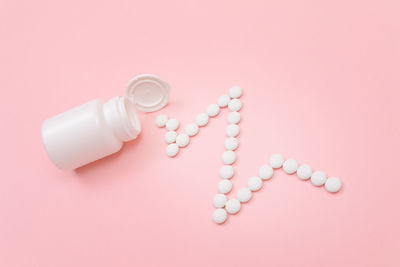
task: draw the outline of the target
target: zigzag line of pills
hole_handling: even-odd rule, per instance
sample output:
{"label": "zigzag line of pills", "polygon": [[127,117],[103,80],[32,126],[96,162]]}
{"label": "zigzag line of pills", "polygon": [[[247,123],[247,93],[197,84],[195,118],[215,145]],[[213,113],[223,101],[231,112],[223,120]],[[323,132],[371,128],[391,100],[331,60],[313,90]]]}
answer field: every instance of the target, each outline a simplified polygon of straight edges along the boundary
{"label": "zigzag line of pills", "polygon": [[236,155],[235,151],[239,144],[237,137],[240,130],[238,124],[241,118],[239,111],[242,107],[242,103],[239,99],[242,94],[242,90],[239,86],[235,86],[229,89],[229,95],[221,95],[218,99],[217,104],[212,104],[208,106],[205,113],[198,114],[195,119],[195,123],[188,124],[185,128],[185,133],[178,134],[176,131],[180,124],[178,120],[173,118],[169,119],[167,115],[159,115],[156,119],[156,125],[159,127],[165,127],[168,131],[164,137],[167,144],[166,153],[169,157],[175,157],[178,153],[180,148],[186,147],[189,143],[191,137],[195,136],[199,131],[199,127],[203,127],[207,125],[210,118],[217,116],[222,108],[228,107],[230,111],[227,118],[228,126],[226,129],[227,138],[224,143],[225,151],[222,156],[222,161],[225,165],[220,168],[220,175],[222,179],[218,184],[218,193],[213,200],[213,204],[216,209],[213,213],[212,217],[215,223],[220,224],[224,223],[227,219],[228,213],[233,215],[239,212],[242,203],[248,202],[251,198],[253,193],[261,189],[263,182],[272,178],[275,169],[282,168],[288,174],[292,174],[296,172],[299,179],[304,180],[310,179],[313,186],[320,186],[325,185],[325,189],[331,193],[338,192],[341,188],[342,184],[340,179],[336,177],[327,178],[326,174],[321,171],[313,171],[310,165],[304,164],[299,166],[297,161],[293,159],[289,159],[285,160],[283,156],[279,154],[273,154],[269,160],[269,165],[264,165],[259,168],[257,176],[251,177],[248,181],[248,186],[238,190],[236,197],[228,200],[226,195],[231,191],[233,186],[230,180],[234,174],[234,170],[232,165],[236,160]]}

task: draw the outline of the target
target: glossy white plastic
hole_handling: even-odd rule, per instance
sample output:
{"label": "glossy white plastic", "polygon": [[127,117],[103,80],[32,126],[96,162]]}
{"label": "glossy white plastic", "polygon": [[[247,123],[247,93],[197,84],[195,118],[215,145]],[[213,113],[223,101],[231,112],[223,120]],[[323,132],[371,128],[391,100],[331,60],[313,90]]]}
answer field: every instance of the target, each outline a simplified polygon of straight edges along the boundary
{"label": "glossy white plastic", "polygon": [[126,96],[117,96],[106,102],[98,99],[96,99],[46,120],[42,125],[41,133],[44,146],[47,153],[50,158],[57,167],[61,169],[74,169],[119,151],[125,142],[135,139],[141,133],[141,126],[139,118],[136,111],[136,108],[146,112],[150,112],[158,110],[164,107],[168,103],[170,89],[169,85],[158,77],[153,75],[146,74],[137,76],[129,82]]}

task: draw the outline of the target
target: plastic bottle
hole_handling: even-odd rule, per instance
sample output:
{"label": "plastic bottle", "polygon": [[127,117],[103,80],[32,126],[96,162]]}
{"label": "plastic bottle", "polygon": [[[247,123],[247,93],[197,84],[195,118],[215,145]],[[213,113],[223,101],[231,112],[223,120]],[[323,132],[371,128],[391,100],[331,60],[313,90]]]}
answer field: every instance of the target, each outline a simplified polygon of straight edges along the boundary
{"label": "plastic bottle", "polygon": [[141,126],[139,118],[136,112],[136,108],[146,112],[152,112],[160,109],[168,103],[170,88],[168,84],[157,76],[151,75],[141,75],[136,77],[129,82],[125,96],[118,96],[113,98],[106,102],[98,99],[89,102],[48,119],[42,124],[42,141],[49,157],[58,168],[63,169],[74,169],[119,151],[125,142],[135,139],[141,133]]}

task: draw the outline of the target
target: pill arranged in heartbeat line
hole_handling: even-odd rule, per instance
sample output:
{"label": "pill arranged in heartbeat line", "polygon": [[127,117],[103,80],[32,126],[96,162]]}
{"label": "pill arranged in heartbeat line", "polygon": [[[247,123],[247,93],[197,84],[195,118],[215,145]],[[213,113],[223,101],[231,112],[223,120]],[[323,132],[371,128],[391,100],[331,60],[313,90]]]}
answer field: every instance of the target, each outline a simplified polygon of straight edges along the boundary
{"label": "pill arranged in heartbeat line", "polygon": [[300,164],[294,159],[285,159],[283,155],[279,154],[275,154],[271,156],[268,163],[260,167],[256,175],[248,179],[247,187],[240,188],[237,193],[235,198],[228,199],[227,195],[231,192],[233,185],[230,179],[233,177],[235,172],[233,166],[236,160],[236,150],[239,145],[238,136],[240,132],[239,124],[241,119],[240,111],[243,105],[240,98],[243,92],[242,88],[238,86],[234,86],[229,89],[229,93],[221,95],[218,99],[216,104],[212,104],[208,105],[205,112],[197,115],[194,122],[187,125],[183,133],[177,133],[180,123],[176,118],[169,119],[166,114],[159,115],[156,119],[156,125],[161,128],[165,127],[168,130],[164,137],[166,144],[167,142],[166,155],[172,158],[178,154],[180,149],[187,147],[190,142],[190,138],[195,136],[198,132],[208,124],[209,120],[218,115],[222,108],[228,108],[229,112],[227,119],[228,125],[225,132],[227,138],[224,142],[225,150],[222,155],[222,161],[223,165],[218,173],[222,179],[218,184],[217,188],[218,192],[212,201],[215,209],[212,215],[213,221],[218,224],[224,223],[229,215],[233,215],[239,212],[243,204],[249,201],[254,193],[262,188],[264,182],[272,178],[276,170],[282,168],[284,172],[290,175],[296,173],[298,178],[302,180],[310,180],[313,185],[317,187],[324,186],[329,193],[336,193],[342,188],[342,181],[337,177],[329,177],[321,170],[314,171],[310,165],[306,164]]}

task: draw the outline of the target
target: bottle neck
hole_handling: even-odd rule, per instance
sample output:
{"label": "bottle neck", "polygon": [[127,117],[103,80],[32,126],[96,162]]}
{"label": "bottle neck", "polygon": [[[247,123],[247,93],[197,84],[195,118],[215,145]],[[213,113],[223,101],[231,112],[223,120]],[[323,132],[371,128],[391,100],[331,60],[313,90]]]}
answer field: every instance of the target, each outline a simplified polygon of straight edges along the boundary
{"label": "bottle neck", "polygon": [[141,131],[141,127],[139,119],[134,106],[129,99],[125,97],[118,96],[111,99],[105,103],[103,108],[105,119],[107,123],[117,138],[124,142],[132,140],[136,138]]}

